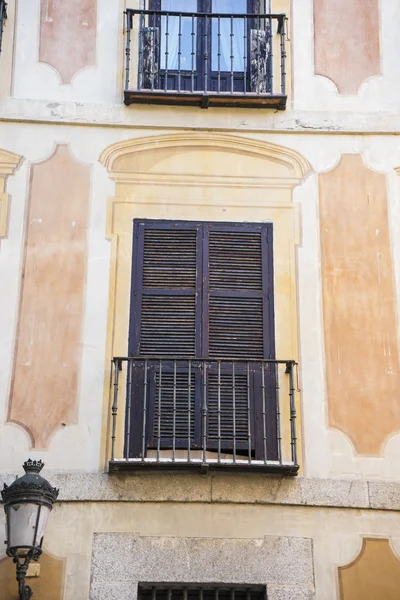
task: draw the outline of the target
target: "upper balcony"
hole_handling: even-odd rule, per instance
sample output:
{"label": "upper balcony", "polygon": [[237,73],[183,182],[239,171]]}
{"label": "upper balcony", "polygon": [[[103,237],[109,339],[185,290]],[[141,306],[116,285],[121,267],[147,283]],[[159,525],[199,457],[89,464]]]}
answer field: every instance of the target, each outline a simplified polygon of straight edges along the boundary
{"label": "upper balcony", "polygon": [[[212,106],[223,106],[286,109],[286,14],[261,14],[255,3],[240,0],[235,5],[236,14],[232,12],[232,7],[225,2],[206,3],[190,0],[181,3],[183,10],[178,10],[180,2],[173,3],[174,11],[165,9],[173,4],[167,0],[149,0],[149,9],[127,9],[126,14],[126,54],[124,99],[126,106],[135,103],[171,104],[199,106],[205,108]],[[196,12],[199,6],[208,7],[209,12]],[[253,13],[245,12],[250,5],[254,8]],[[226,12],[217,11],[220,6]]]}

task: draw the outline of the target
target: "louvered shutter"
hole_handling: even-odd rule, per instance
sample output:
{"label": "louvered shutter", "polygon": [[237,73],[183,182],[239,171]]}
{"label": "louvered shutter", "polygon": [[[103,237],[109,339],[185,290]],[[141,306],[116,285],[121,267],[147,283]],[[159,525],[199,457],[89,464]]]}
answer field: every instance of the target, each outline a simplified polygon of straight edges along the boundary
{"label": "louvered shutter", "polygon": [[[195,442],[196,387],[199,373],[193,371],[191,384],[189,388],[188,361],[200,353],[201,296],[199,289],[201,282],[201,229],[199,225],[167,222],[137,221],[134,225],[134,246],[130,349],[131,356],[148,358],[148,428],[146,434],[149,447],[171,448],[173,433],[175,431],[176,447],[187,447],[189,435],[193,446]],[[144,361],[138,361],[133,377],[134,383],[132,390],[133,418],[131,423],[132,439],[129,450],[130,456],[138,456],[141,448],[144,378]],[[190,419],[187,409],[190,401]],[[181,359],[175,363],[172,359]]]}
{"label": "louvered shutter", "polygon": [[[203,334],[206,357],[221,360],[219,375],[213,362],[209,368],[207,386],[208,415],[207,436],[209,448],[216,448],[219,428],[221,450],[257,454],[257,447],[261,452],[257,420],[262,414],[261,387],[261,367],[257,360],[274,358],[272,231],[272,225],[227,226],[217,225],[205,226],[204,239],[204,325]],[[272,391],[273,382],[268,371],[264,371],[267,376],[267,388]],[[273,444],[275,434],[269,427],[268,436]],[[231,373],[235,362],[235,378]]]}
{"label": "louvered shutter", "polygon": [[[274,357],[272,229],[272,225],[228,225],[144,220],[135,222],[130,335],[130,355],[136,357],[128,399],[132,405],[129,444],[126,455],[130,457],[140,456],[143,439],[142,427],[144,395],[147,409],[146,448],[171,448],[175,437],[175,448],[200,447],[202,438],[200,414],[205,392],[207,405],[207,449],[256,455],[262,455],[262,416],[261,369],[264,369],[266,394],[268,457],[272,459],[276,456],[276,433],[275,380],[273,370],[258,361]],[[144,380],[144,361],[147,357],[147,386]],[[206,359],[204,363],[194,359]]]}

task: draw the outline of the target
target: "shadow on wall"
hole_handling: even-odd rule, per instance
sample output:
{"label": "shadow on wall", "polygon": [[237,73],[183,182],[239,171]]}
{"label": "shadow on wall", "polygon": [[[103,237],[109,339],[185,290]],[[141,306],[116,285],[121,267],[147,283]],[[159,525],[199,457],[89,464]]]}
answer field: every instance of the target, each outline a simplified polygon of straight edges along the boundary
{"label": "shadow on wall", "polygon": [[[33,597],[42,600],[62,600],[64,593],[65,559],[58,559],[47,554],[43,553],[40,559],[39,563],[32,563],[35,565],[40,564],[40,573],[39,577],[28,577],[25,583],[30,586],[33,592]],[[2,598],[9,600],[18,600],[19,596],[17,587],[15,566],[11,558],[6,557],[0,560],[0,589],[2,594]]]}

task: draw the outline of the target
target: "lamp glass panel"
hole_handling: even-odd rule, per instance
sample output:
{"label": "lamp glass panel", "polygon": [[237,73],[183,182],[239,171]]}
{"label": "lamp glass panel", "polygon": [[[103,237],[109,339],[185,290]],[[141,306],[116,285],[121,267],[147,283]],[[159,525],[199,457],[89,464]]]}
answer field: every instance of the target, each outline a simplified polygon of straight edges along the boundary
{"label": "lamp glass panel", "polygon": [[[29,503],[21,504],[10,505],[8,512],[9,526],[10,535],[9,536],[9,547],[13,548],[39,546],[44,533],[50,511],[47,507]],[[36,529],[38,513],[39,509],[41,511],[36,536]]]}

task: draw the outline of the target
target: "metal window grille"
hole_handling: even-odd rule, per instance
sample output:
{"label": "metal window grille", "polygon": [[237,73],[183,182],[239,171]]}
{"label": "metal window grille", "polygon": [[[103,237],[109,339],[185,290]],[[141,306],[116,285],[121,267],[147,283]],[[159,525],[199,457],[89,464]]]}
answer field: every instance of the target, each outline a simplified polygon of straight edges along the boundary
{"label": "metal window grille", "polygon": [[138,587],[138,600],[266,600],[266,590],[265,586],[255,585],[228,585],[220,584],[216,585],[208,584],[189,584],[141,583]]}

